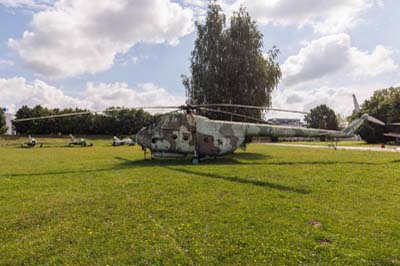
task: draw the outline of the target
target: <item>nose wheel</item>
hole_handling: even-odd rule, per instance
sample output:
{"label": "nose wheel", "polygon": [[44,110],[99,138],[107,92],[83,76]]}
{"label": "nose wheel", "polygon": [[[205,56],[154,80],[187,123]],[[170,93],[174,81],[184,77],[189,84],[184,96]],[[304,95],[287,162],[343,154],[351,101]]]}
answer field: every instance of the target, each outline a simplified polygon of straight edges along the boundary
{"label": "nose wheel", "polygon": [[192,164],[199,164],[200,162],[200,158],[198,156],[194,156],[191,160]]}
{"label": "nose wheel", "polygon": [[200,156],[198,154],[196,150],[195,149],[193,156],[191,160],[192,164],[200,164],[201,160],[200,161]]}

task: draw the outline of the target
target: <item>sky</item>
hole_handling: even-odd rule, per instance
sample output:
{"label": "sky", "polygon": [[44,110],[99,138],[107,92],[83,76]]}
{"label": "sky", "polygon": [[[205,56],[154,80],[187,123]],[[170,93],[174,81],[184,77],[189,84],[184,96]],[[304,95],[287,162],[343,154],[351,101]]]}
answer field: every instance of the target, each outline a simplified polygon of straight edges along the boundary
{"label": "sky", "polygon": [[[0,0],[0,106],[6,107],[11,114],[23,105],[34,106],[39,104],[52,108],[78,107],[99,111],[111,106],[135,107],[140,106],[176,105],[185,103],[185,94],[181,74],[189,75],[190,57],[196,36],[194,22],[203,20],[208,1],[199,0],[107,0],[87,1],[81,0]],[[273,94],[272,103],[274,107],[306,111],[320,104],[326,104],[341,114],[349,115],[353,108],[351,94],[356,94],[360,102],[370,97],[374,90],[400,85],[400,51],[399,18],[400,0],[219,0],[227,18],[242,5],[246,7],[264,36],[264,53],[275,45],[281,50],[278,59],[283,73],[282,80]],[[295,117],[297,115],[270,113],[270,117],[283,116]]]}

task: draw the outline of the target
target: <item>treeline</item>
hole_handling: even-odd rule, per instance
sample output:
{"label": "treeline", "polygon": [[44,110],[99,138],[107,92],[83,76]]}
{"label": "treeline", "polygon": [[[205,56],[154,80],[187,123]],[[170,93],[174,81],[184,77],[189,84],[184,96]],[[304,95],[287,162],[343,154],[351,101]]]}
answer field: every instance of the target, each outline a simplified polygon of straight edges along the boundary
{"label": "treeline", "polygon": [[0,134],[5,134],[7,132],[8,128],[6,124],[5,109],[4,109],[0,107]]}
{"label": "treeline", "polygon": [[[18,122],[14,123],[18,134],[94,134],[117,135],[129,135],[136,134],[142,127],[150,124],[156,121],[158,115],[153,115],[141,109],[127,109],[115,111],[117,108],[112,107],[103,113],[92,113],[81,115],[72,116],[30,121]],[[16,113],[16,119],[28,118],[64,114],[85,112],[90,110],[82,109],[49,109],[39,105],[32,108],[23,105]]]}

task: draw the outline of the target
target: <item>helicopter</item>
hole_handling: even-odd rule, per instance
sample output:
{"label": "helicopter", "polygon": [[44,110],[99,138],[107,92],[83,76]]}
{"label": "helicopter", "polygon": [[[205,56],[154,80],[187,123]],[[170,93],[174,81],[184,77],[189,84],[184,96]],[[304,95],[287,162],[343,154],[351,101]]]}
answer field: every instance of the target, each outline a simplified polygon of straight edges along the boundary
{"label": "helicopter", "polygon": [[135,144],[135,143],[132,139],[128,137],[121,139],[117,138],[119,137],[114,136],[113,139],[112,146],[124,146],[122,145],[134,146]]}
{"label": "helicopter", "polygon": [[[308,112],[271,108],[260,106],[239,105],[233,104],[210,104],[194,105],[188,104],[180,106],[136,107],[135,109],[175,109],[174,111],[164,114],[154,123],[141,129],[136,135],[136,143],[143,148],[145,158],[149,149],[151,153],[151,159],[162,158],[178,158],[192,155],[191,163],[198,164],[204,159],[209,158],[214,158],[232,153],[246,143],[246,140],[259,136],[276,137],[322,137],[334,139],[353,137],[356,131],[364,122],[368,121],[385,126],[383,122],[367,114],[362,115],[351,123],[344,129],[340,131],[299,127],[300,126],[290,126],[272,125],[263,120],[248,116],[232,112],[220,110],[225,107],[244,108],[304,114]],[[257,123],[212,120],[198,113],[202,112],[213,112],[243,118],[257,122]],[[26,118],[13,121],[18,122],[59,117],[55,115],[42,117]],[[68,116],[81,115],[92,113],[99,113],[92,111],[77,113],[63,114],[62,117]],[[358,103],[354,95],[353,96],[356,114],[360,112]],[[115,109],[114,112],[125,109]]]}
{"label": "helicopter", "polygon": [[[146,158],[146,151],[150,149],[152,158],[179,157],[185,157],[192,154],[192,164],[198,164],[203,159],[210,157],[217,157],[226,155],[233,152],[244,144],[246,139],[259,136],[276,137],[325,137],[335,139],[353,137],[357,129],[366,121],[384,125],[384,123],[366,114],[355,120],[344,129],[340,131],[308,128],[292,126],[283,126],[267,124],[211,120],[203,116],[194,114],[192,110],[197,110],[221,112],[210,108],[206,107],[196,106],[182,106],[181,109],[187,111],[183,113],[170,113],[161,117],[159,121],[139,131],[136,136],[136,142],[144,150]],[[259,107],[232,105],[223,105],[227,106],[249,108],[259,108]]]}
{"label": "helicopter", "polygon": [[34,138],[29,135],[28,137],[28,141],[23,143],[21,143],[21,148],[25,148],[25,147],[29,148],[33,148],[37,145],[41,145],[39,146],[42,147],[44,143],[41,143],[39,142]]}
{"label": "helicopter", "polygon": [[82,138],[75,138],[72,134],[68,135],[70,136],[70,141],[68,145],[70,147],[75,146],[79,146],[84,147],[91,146],[89,147],[93,146],[93,144],[89,142]]}

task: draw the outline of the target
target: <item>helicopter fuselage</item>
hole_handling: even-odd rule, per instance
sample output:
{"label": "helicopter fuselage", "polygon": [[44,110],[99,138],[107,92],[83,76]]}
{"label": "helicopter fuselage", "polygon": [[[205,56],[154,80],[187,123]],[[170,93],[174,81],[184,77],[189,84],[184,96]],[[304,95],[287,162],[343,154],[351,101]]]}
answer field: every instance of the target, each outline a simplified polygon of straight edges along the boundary
{"label": "helicopter fuselage", "polygon": [[200,157],[211,156],[221,156],[232,152],[241,146],[244,142],[246,135],[246,127],[241,123],[237,123],[233,124],[228,122],[210,120],[202,116],[191,114],[171,114],[161,117],[159,122],[143,129],[138,133],[136,142],[145,149],[150,149],[154,157],[182,157],[188,154],[194,154]]}

